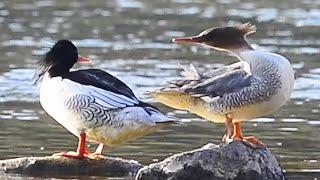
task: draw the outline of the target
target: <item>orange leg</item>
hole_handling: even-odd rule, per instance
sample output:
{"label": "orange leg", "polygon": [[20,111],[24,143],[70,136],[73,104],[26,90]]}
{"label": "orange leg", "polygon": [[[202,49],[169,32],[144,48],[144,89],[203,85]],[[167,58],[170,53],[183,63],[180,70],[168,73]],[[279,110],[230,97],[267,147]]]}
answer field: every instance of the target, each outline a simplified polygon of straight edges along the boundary
{"label": "orange leg", "polygon": [[99,144],[99,145],[95,153],[90,153],[86,148],[86,135],[85,133],[81,133],[79,137],[78,148],[77,146],[77,151],[75,152],[72,151],[59,153],[53,154],[55,156],[62,156],[68,158],[73,158],[77,159],[86,158],[94,159],[100,157],[101,157],[102,152],[103,148],[103,144]]}
{"label": "orange leg", "polygon": [[234,131],[232,137],[233,140],[242,140],[243,136],[242,135],[242,131],[241,124],[240,122],[236,122],[235,124],[234,122]]}
{"label": "orange leg", "polygon": [[230,115],[226,115],[226,120],[225,124],[226,128],[226,133],[223,137],[222,141],[225,143],[228,143],[232,141],[233,129],[232,117]]}
{"label": "orange leg", "polygon": [[233,140],[240,140],[244,142],[246,144],[254,148],[266,148],[266,145],[262,142],[257,139],[253,136],[244,137],[242,134],[241,122],[237,122],[235,123],[234,124],[234,133],[232,137]]}

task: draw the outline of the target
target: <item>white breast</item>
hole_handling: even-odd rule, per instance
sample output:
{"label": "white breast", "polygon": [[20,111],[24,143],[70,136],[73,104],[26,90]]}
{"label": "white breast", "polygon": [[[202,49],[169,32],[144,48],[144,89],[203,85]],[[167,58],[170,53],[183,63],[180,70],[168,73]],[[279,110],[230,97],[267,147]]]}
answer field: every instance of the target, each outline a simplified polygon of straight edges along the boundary
{"label": "white breast", "polygon": [[62,83],[62,79],[63,78],[59,77],[50,78],[48,74],[45,74],[41,83],[40,90],[40,102],[44,110],[54,119],[60,124],[63,126],[74,135],[79,135],[77,127],[73,122],[72,119],[68,119],[68,114],[65,109],[63,97],[61,95],[64,90],[64,87]]}
{"label": "white breast", "polygon": [[253,105],[249,105],[249,106],[239,110],[237,113],[238,119],[248,120],[252,118],[261,117],[259,116],[267,115],[276,111],[287,102],[290,98],[291,94],[293,90],[294,80],[294,75],[292,67],[289,61],[284,57],[280,55],[274,53],[270,53],[259,51],[249,51],[241,53],[241,58],[251,64],[251,69],[257,67],[265,62],[269,61],[275,63],[277,69],[280,73],[281,86],[277,93],[271,97],[268,101]]}

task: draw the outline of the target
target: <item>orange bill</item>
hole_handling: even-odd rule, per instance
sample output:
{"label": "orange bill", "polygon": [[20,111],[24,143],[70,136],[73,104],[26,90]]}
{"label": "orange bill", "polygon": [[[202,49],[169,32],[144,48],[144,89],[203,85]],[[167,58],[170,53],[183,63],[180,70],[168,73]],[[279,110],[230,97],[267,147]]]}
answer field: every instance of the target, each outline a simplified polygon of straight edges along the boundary
{"label": "orange bill", "polygon": [[86,64],[87,63],[91,63],[91,60],[89,58],[82,56],[78,55],[78,58],[77,63],[82,63]]}
{"label": "orange bill", "polygon": [[203,38],[202,40],[201,36],[192,36],[190,37],[174,38],[172,40],[173,43],[201,43],[203,42]]}

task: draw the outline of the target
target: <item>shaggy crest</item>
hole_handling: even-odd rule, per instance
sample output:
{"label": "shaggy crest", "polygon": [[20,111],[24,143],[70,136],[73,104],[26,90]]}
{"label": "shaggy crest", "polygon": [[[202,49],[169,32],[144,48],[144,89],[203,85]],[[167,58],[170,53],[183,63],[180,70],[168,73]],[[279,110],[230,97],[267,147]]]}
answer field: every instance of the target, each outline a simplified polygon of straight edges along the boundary
{"label": "shaggy crest", "polygon": [[53,76],[60,75],[63,73],[68,72],[71,67],[76,63],[78,56],[77,48],[74,45],[71,41],[64,39],[57,41],[49,50],[49,51],[44,54],[37,63],[38,67],[38,70],[34,77],[35,81],[35,85],[39,80],[41,80],[45,73],[49,72],[50,76],[55,75]]}
{"label": "shaggy crest", "polygon": [[45,73],[50,69],[53,64],[52,62],[46,61],[46,55],[49,53],[47,52],[46,54],[41,57],[40,58],[36,63],[38,68],[37,69],[36,73],[35,73],[33,78],[34,80],[34,84],[36,84],[40,81],[41,81]]}
{"label": "shaggy crest", "polygon": [[252,34],[256,32],[256,26],[249,23],[246,23],[236,26],[237,29],[241,31],[244,35],[245,36]]}

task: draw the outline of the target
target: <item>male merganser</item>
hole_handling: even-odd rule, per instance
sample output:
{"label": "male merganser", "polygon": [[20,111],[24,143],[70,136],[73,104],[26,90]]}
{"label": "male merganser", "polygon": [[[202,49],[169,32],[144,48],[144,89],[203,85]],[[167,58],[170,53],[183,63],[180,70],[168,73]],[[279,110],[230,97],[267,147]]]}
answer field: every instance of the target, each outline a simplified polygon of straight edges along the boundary
{"label": "male merganser", "polygon": [[[59,153],[61,156],[73,158],[81,158],[85,157],[94,158],[102,154],[103,145],[115,145],[146,134],[162,127],[173,121],[161,113],[154,107],[139,100],[128,86],[115,77],[99,69],[90,69],[70,71],[75,63],[88,62],[89,59],[78,55],[77,49],[72,42],[65,40],[59,40],[46,54],[44,58],[40,63],[40,69],[38,78],[42,78],[40,90],[40,102],[44,110],[53,118],[73,134],[79,138],[79,144],[76,152]],[[95,153],[89,153],[85,146],[86,139],[93,142],[100,143]]]}
{"label": "male merganser", "polygon": [[206,72],[200,72],[192,65],[181,74],[185,79],[169,82],[167,86],[161,89],[151,93],[154,98],[165,105],[178,109],[190,111],[208,120],[216,122],[225,122],[226,126],[227,132],[223,139],[224,142],[229,142],[233,140],[240,140],[249,145],[256,148],[262,148],[267,147],[253,136],[242,137],[241,122],[269,114],[276,111],[288,101],[292,92],[294,83],[294,75],[292,67],[289,61],[284,57],[277,54],[255,50],[250,46],[246,40],[246,36],[255,32],[256,30],[255,26],[246,23],[238,26],[218,27],[208,29],[195,36],[171,39],[175,43],[188,43],[201,44],[217,50],[230,52],[238,58],[239,62]]}

